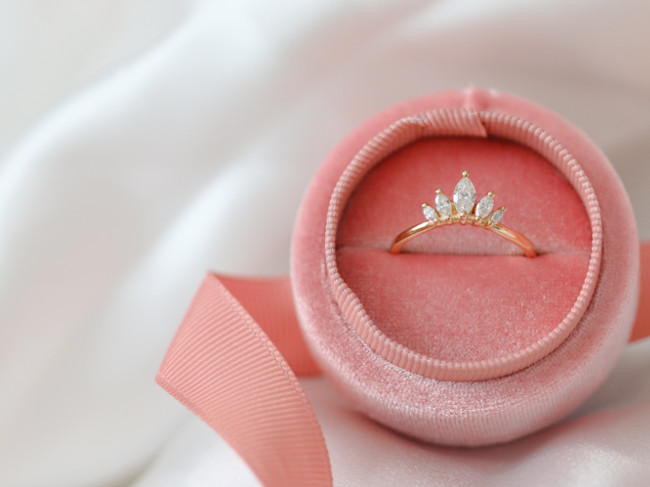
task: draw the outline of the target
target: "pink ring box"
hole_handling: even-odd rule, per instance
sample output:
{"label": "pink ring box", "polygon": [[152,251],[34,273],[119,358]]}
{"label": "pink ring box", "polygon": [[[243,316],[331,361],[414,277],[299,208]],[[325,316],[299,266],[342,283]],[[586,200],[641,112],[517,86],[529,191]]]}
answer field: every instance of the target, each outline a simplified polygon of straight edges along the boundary
{"label": "pink ring box", "polygon": [[[294,231],[291,273],[298,317],[313,355],[329,378],[359,409],[385,425],[422,440],[449,445],[478,446],[508,441],[538,430],[566,416],[603,382],[628,339],[637,306],[639,250],[634,218],[625,190],[606,157],[581,131],[552,112],[521,98],[496,92],[472,89],[439,93],[415,99],[381,112],[356,129],[333,150],[315,177],[305,197]],[[436,187],[450,196],[464,169],[468,171],[477,191],[477,200],[492,189],[496,207],[508,207],[503,223],[531,239],[540,255],[527,259],[518,247],[481,228],[457,225],[433,230],[409,242],[398,256],[387,252],[394,237],[403,230],[423,221],[421,202],[434,203]]]}

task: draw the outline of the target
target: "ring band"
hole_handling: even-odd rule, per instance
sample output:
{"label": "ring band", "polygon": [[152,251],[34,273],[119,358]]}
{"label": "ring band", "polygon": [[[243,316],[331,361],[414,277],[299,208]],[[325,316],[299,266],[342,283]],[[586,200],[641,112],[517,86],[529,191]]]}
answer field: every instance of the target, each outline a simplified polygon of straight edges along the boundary
{"label": "ring band", "polygon": [[456,224],[479,226],[496,234],[516,245],[523,250],[525,255],[531,259],[537,256],[533,243],[523,235],[500,223],[507,208],[501,207],[493,211],[494,203],[494,194],[491,190],[476,204],[476,191],[467,171],[463,171],[462,178],[455,187],[452,202],[440,189],[436,190],[435,208],[427,203],[422,204],[423,211],[426,221],[411,227],[398,234],[391,244],[389,251],[394,254],[398,254],[406,243],[422,234],[439,227]]}

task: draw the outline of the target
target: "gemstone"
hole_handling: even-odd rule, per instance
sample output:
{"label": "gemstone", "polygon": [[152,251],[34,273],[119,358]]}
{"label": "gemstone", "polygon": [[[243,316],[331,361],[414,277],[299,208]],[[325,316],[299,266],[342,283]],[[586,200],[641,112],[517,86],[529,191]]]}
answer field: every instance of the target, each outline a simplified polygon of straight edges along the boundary
{"label": "gemstone", "polygon": [[443,192],[438,192],[435,199],[436,208],[439,214],[444,217],[450,217],[452,213],[452,207],[451,202],[447,196]]}
{"label": "gemstone", "polygon": [[479,202],[476,207],[475,213],[478,217],[483,218],[487,217],[493,209],[494,203],[494,199],[486,194]]}
{"label": "gemstone", "polygon": [[465,176],[464,175],[455,187],[453,197],[454,203],[459,213],[464,214],[470,214],[476,201],[476,191],[474,186],[469,177]]}
{"label": "gemstone", "polygon": [[505,211],[505,208],[501,208],[497,210],[492,214],[491,219],[492,223],[498,224],[502,219],[504,215]]}
{"label": "gemstone", "polygon": [[435,209],[429,205],[425,204],[424,206],[423,204],[423,213],[426,219],[431,222],[435,222],[437,219],[437,215]]}

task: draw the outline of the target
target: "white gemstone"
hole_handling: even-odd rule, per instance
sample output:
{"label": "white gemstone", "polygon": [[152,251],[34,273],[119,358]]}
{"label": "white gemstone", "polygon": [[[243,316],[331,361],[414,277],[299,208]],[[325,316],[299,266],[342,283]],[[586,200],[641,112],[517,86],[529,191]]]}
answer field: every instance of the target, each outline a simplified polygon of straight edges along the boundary
{"label": "white gemstone", "polygon": [[435,201],[436,207],[439,214],[444,217],[449,217],[452,213],[452,209],[451,202],[447,196],[441,192],[436,195]]}
{"label": "white gemstone", "polygon": [[475,213],[478,217],[483,218],[487,217],[493,209],[494,204],[494,200],[492,197],[485,195],[479,202],[476,207]]}
{"label": "white gemstone", "polygon": [[431,222],[435,222],[437,219],[437,215],[435,209],[429,205],[424,205],[423,208],[423,213],[426,219]]}
{"label": "white gemstone", "polygon": [[453,197],[454,203],[459,213],[464,214],[470,214],[476,201],[476,191],[474,186],[468,176],[464,176],[455,187]]}
{"label": "white gemstone", "polygon": [[505,210],[500,208],[493,213],[491,217],[491,221],[496,224],[498,224],[502,219],[504,215],[505,211]]}

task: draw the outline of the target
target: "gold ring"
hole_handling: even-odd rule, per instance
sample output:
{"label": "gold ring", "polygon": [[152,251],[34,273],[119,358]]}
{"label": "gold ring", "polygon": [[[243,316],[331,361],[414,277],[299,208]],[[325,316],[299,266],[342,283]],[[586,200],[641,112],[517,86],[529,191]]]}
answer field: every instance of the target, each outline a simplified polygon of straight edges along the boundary
{"label": "gold ring", "polygon": [[393,241],[389,249],[391,253],[397,254],[407,242],[432,229],[455,224],[479,226],[500,236],[520,247],[526,256],[532,258],[537,255],[534,246],[530,240],[521,234],[501,224],[506,208],[502,206],[493,212],[494,202],[494,192],[490,191],[476,204],[476,191],[467,171],[463,171],[461,180],[456,185],[453,195],[453,203],[440,189],[436,189],[435,208],[426,202],[422,204],[423,213],[426,220],[401,232]]}

